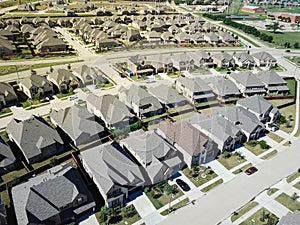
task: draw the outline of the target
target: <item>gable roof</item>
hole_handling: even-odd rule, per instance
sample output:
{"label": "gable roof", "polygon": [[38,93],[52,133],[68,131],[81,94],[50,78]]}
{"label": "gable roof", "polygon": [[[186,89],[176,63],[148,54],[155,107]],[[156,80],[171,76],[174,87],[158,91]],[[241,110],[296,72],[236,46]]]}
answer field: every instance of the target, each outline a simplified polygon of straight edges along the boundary
{"label": "gable roof", "polygon": [[27,158],[29,159],[41,154],[41,149],[56,143],[63,144],[63,142],[57,131],[50,126],[42,117],[32,115],[30,118],[22,121],[16,119],[12,119],[8,125],[6,129],[7,133],[11,134],[14,140],[17,144],[22,150]]}
{"label": "gable roof", "polygon": [[119,91],[120,93],[124,93],[126,96],[126,100],[130,105],[131,106],[134,104],[141,106],[148,104],[152,104],[150,105],[152,106],[142,111],[148,112],[146,111],[152,111],[161,109],[162,107],[158,100],[158,99],[151,95],[141,87],[134,84],[131,84],[128,89],[124,87],[121,87]]}
{"label": "gable roof", "polygon": [[175,90],[165,85],[162,84],[155,87],[151,87],[148,89],[149,93],[159,99],[159,101],[163,103],[164,104],[175,104],[180,103],[187,100],[183,97],[184,96],[179,95]]}
{"label": "gable roof", "polygon": [[239,128],[249,133],[252,133],[254,129],[258,126],[265,127],[257,118],[255,115],[242,107],[238,106],[234,106],[232,107],[224,107],[220,108],[213,112],[213,114],[220,115],[221,115]]}
{"label": "gable roof", "polygon": [[69,70],[63,69],[59,69],[53,72],[54,73],[49,74],[49,78],[54,80],[57,84],[58,85],[60,86],[61,83],[65,81],[67,81],[74,80],[78,82],[78,78],[71,72]]}
{"label": "gable roof", "polygon": [[240,95],[239,89],[237,87],[231,80],[223,78],[224,77],[211,77],[213,78],[209,78],[205,79],[205,82],[207,82],[209,86],[213,88],[214,92],[218,95],[224,97],[222,96],[233,95]]}
{"label": "gable roof", "polygon": [[4,97],[12,97],[16,99],[17,99],[17,96],[13,88],[10,84],[2,82],[0,82],[0,95],[4,95]]}
{"label": "gable roof", "polygon": [[265,113],[271,109],[276,108],[277,108],[276,106],[272,104],[261,96],[256,95],[254,96],[253,96],[241,99],[237,101],[237,105],[238,104],[247,109],[249,109],[254,112],[260,115],[261,114]]}
{"label": "gable roof", "polygon": [[257,86],[264,87],[264,85],[257,77],[257,76],[250,71],[246,71],[242,72],[236,73],[231,73],[229,76],[235,80],[239,83],[246,87],[250,87]]}
{"label": "gable roof", "polygon": [[258,79],[262,81],[264,84],[269,85],[285,85],[288,83],[274,71],[260,71],[257,75]]}
{"label": "gable roof", "polygon": [[176,82],[180,82],[181,84],[185,85],[186,88],[193,92],[212,92],[212,89],[208,86],[206,82],[199,77],[192,78],[188,78],[186,77],[180,76],[177,80]]}
{"label": "gable roof", "polygon": [[138,165],[133,162],[124,152],[120,145],[116,142],[107,143],[81,151],[81,155],[83,160],[88,166],[91,171],[89,171],[92,175],[95,181],[99,184],[101,189],[106,193],[115,185],[119,185],[128,187],[132,187],[143,186],[145,181],[140,169]]}
{"label": "gable roof", "polygon": [[29,89],[33,87],[34,86],[38,88],[45,88],[43,87],[47,84],[51,86],[52,86],[51,82],[47,80],[47,78],[43,76],[33,74],[28,77],[24,78],[20,80],[20,83]]}
{"label": "gable roof", "polygon": [[136,130],[138,131],[131,132],[127,138],[122,140],[121,143],[135,152],[135,153],[145,165],[151,163],[154,158],[159,159],[166,156],[172,148],[168,143],[157,134],[153,131],[150,131],[146,132],[142,130]]}
{"label": "gable roof", "polygon": [[16,159],[10,147],[4,141],[0,136],[0,167],[3,167],[1,168],[8,166],[12,164],[16,161]]}
{"label": "gable roof", "polygon": [[95,116],[88,111],[84,108],[77,105],[75,105],[70,107],[56,111],[57,110],[52,110],[50,114],[51,119],[53,119],[58,125],[60,127],[73,139],[78,139],[83,134],[88,134],[90,137],[98,134],[104,131],[104,128],[99,124],[95,121]]}
{"label": "gable roof", "polygon": [[100,111],[107,123],[112,124],[120,122],[129,117],[134,117],[134,116],[129,110],[124,103],[119,100],[119,99],[112,95],[108,94],[100,96],[97,96],[93,94],[90,94],[87,98],[87,102],[92,105],[98,110]]}
{"label": "gable roof", "polygon": [[277,61],[270,53],[262,51],[263,52],[259,52],[252,54],[252,57],[257,59],[261,61],[270,61],[275,62]]}
{"label": "gable roof", "polygon": [[179,122],[172,123],[168,122],[160,123],[158,127],[159,131],[160,130],[166,135],[167,139],[174,143],[178,145],[191,156],[200,154],[204,149],[204,144],[209,140],[210,140],[208,136],[207,136],[190,124],[185,121],[177,121]]}
{"label": "gable roof", "polygon": [[84,204],[90,203],[95,204],[89,191],[85,185],[77,170],[70,163],[57,166],[50,169],[46,174],[40,175],[30,179],[26,182],[12,188],[12,195],[15,203],[14,206],[18,224],[21,225],[25,225],[29,223],[37,223],[42,222],[54,216],[59,214],[61,207],[71,203],[81,194],[87,196],[88,201]]}

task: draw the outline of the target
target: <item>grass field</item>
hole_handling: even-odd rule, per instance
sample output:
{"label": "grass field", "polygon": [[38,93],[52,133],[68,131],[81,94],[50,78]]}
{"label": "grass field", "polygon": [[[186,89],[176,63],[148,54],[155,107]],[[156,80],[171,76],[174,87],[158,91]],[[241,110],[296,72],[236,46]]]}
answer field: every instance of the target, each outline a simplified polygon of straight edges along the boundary
{"label": "grass field", "polygon": [[293,48],[294,43],[299,42],[300,32],[283,32],[273,33],[269,31],[266,31],[260,30],[261,33],[265,33],[265,34],[273,36],[273,44],[279,47],[284,48],[284,44],[287,42],[289,42],[291,44],[291,48]]}
{"label": "grass field", "polygon": [[282,8],[278,5],[273,5],[275,6],[265,6],[268,12],[281,12],[296,13],[300,13],[300,8],[298,7],[289,6],[287,7]]}
{"label": "grass field", "polygon": [[12,65],[0,66],[0,76],[6,75],[12,73],[24,71],[32,69],[37,69],[42,68],[49,67],[49,71],[50,70],[50,66],[65,65],[73,63],[81,62],[84,60],[75,60],[71,61],[63,62],[45,63],[41,63],[32,65],[16,65],[18,66]]}
{"label": "grass field", "polygon": [[223,183],[223,181],[224,180],[220,179],[215,182],[200,190],[203,192],[207,192],[219,185]]}

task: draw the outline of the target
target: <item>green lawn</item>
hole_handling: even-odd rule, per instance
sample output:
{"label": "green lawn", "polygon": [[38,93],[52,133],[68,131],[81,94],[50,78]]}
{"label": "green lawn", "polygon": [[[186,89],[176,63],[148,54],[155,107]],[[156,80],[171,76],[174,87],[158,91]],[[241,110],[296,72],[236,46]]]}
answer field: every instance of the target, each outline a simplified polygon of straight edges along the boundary
{"label": "green lawn", "polygon": [[[196,187],[198,187],[211,180],[216,177],[217,177],[217,175],[211,168],[207,169],[201,168],[203,167],[197,167],[200,169],[198,173],[193,174],[193,168],[191,171],[187,166],[182,172],[194,183]],[[205,178],[202,178],[202,176],[200,176],[204,174],[205,174]]]}
{"label": "green lawn", "polygon": [[266,31],[260,30],[261,33],[265,33],[265,34],[273,36],[273,44],[279,47],[285,48],[284,45],[287,41],[288,42],[291,44],[291,48],[293,48],[294,43],[299,42],[299,40],[300,32],[283,32],[273,33],[269,31]]}
{"label": "green lawn", "polygon": [[9,108],[4,108],[0,110],[0,117],[12,112]]}
{"label": "green lawn", "polygon": [[270,196],[279,190],[280,189],[274,188],[270,188],[267,192],[268,195]]}
{"label": "green lawn", "polygon": [[5,190],[0,193],[1,195],[2,202],[5,204],[3,205],[10,206],[10,200],[8,192],[8,190]]}
{"label": "green lawn", "polygon": [[56,156],[51,157],[41,162],[36,163],[32,164],[32,167],[35,169],[39,168],[45,165],[50,164],[53,159],[59,159],[71,153],[72,151],[73,150],[68,150],[70,151],[67,151]]}
{"label": "green lawn", "polygon": [[290,92],[290,96],[294,96],[295,94],[295,80],[291,79],[286,80],[287,83],[287,87],[289,88]]}
{"label": "green lawn", "polygon": [[215,182],[200,190],[203,192],[207,192],[219,185],[223,183],[223,181],[224,180],[220,179]]}
{"label": "green lawn", "polygon": [[265,160],[277,154],[279,152],[276,150],[274,150],[268,153],[262,157],[261,158],[261,159]]}
{"label": "green lawn", "polygon": [[173,198],[171,198],[171,195],[166,192],[165,188],[167,184],[165,181],[154,186],[147,192],[146,193],[147,196],[152,203],[156,209],[158,209],[169,203],[169,202],[174,200],[178,198],[183,195],[183,192],[176,186],[178,185],[174,185],[175,188],[173,194],[174,192]]}
{"label": "green lawn", "polygon": [[264,225],[268,224],[268,219],[265,219],[264,222],[261,222],[260,218],[261,219],[263,215],[263,211],[266,217],[267,215],[274,220],[278,220],[278,217],[270,212],[266,209],[264,208],[262,208],[259,210],[243,222],[238,225],[253,225],[251,224],[260,225]]}
{"label": "green lawn", "polygon": [[285,57],[292,62],[296,63],[299,67],[300,65],[300,57],[290,56],[292,57]]}
{"label": "green lawn", "polygon": [[167,113],[162,113],[164,114],[157,115],[147,118],[146,118],[141,121],[145,123],[148,122],[153,121],[158,119],[162,119],[167,116]]}
{"label": "green lawn", "polygon": [[300,181],[294,185],[294,187],[300,190]]}
{"label": "green lawn", "polygon": [[266,135],[275,141],[279,143],[285,139],[280,136],[272,132],[268,132],[270,133],[266,133],[268,134]]}
{"label": "green lawn", "polygon": [[13,171],[3,175],[1,177],[4,183],[6,183],[23,175],[27,173],[28,172],[24,169],[26,168],[21,168],[23,169]]}
{"label": "green lawn", "polygon": [[238,174],[244,171],[252,166],[252,165],[253,164],[249,163],[239,169],[236,170],[232,173],[234,174]]}
{"label": "green lawn", "polygon": [[281,7],[278,5],[272,5],[267,6],[263,6],[267,9],[268,12],[281,12],[296,13],[300,13],[299,7],[295,7],[291,6]]}
{"label": "green lawn", "polygon": [[239,218],[252,209],[259,204],[256,202],[251,202],[249,203],[239,210],[238,209],[237,214],[231,216],[231,221],[233,222]]}
{"label": "green lawn", "polygon": [[69,92],[65,93],[59,93],[55,95],[59,98],[64,98],[69,96],[74,95],[74,92],[70,92],[72,93]]}
{"label": "green lawn", "polygon": [[277,201],[287,208],[293,212],[297,210],[300,210],[300,202],[296,200],[293,200],[291,196],[290,196],[285,193],[280,194],[277,198],[276,196],[275,200]]}
{"label": "green lawn", "polygon": [[294,173],[287,178],[287,182],[290,183],[291,182],[300,176],[300,173],[298,172],[296,172]]}
{"label": "green lawn", "polygon": [[[185,199],[176,204],[172,206],[172,211],[174,211],[182,207],[188,203],[189,201],[188,197],[187,199],[186,197]],[[169,209],[164,210],[162,213],[161,211],[161,215],[164,215],[165,216],[169,214],[169,212],[170,214]]]}
{"label": "green lawn", "polygon": [[35,64],[31,65],[16,65],[18,66],[12,65],[0,66],[0,76],[5,75],[12,73],[24,71],[32,69],[37,69],[42,68],[49,67],[50,70],[50,66],[65,65],[73,63],[81,62],[84,60],[71,60],[73,61],[62,62],[44,63]]}
{"label": "green lawn", "polygon": [[221,154],[218,158],[218,161],[226,168],[229,170],[246,161],[245,159],[241,159],[240,157],[236,156],[233,154],[228,158],[226,158],[222,155]]}
{"label": "green lawn", "polygon": [[255,155],[260,155],[260,154],[265,152],[267,149],[263,149],[258,143],[255,147],[250,146],[249,144],[245,143],[244,146],[251,152]]}

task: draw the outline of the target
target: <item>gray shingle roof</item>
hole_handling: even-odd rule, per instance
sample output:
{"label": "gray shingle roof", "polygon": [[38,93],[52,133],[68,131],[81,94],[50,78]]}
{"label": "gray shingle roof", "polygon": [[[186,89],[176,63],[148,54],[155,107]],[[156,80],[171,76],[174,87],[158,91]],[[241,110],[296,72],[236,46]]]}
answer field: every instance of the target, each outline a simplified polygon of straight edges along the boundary
{"label": "gray shingle roof", "polygon": [[63,142],[57,131],[50,126],[42,117],[32,116],[31,118],[21,121],[13,118],[7,126],[6,131],[13,136],[14,141],[18,144],[24,153],[27,158],[29,159],[41,154],[41,148],[52,145],[56,143],[63,144]]}
{"label": "gray shingle roof", "polygon": [[231,77],[239,83],[240,83],[246,87],[258,86],[263,87],[264,87],[264,84],[258,79],[256,75],[249,71],[244,71],[246,72],[234,73],[230,74],[229,76]]}
{"label": "gray shingle roof", "polygon": [[14,163],[16,159],[12,151],[9,146],[5,143],[3,139],[0,136],[0,167],[5,167],[10,165]]}
{"label": "gray shingle roof", "polygon": [[0,95],[4,95],[5,98],[9,98],[9,99],[13,98],[17,100],[17,96],[13,88],[10,84],[2,82],[0,82]]}
{"label": "gray shingle roof", "polygon": [[168,153],[169,151],[173,151],[173,148],[163,139],[153,131],[144,132],[143,130],[139,130],[129,133],[129,137],[121,141],[122,144],[134,151],[137,156],[146,164],[147,164],[151,163],[154,158],[161,159],[159,158],[165,157]]}
{"label": "gray shingle roof", "polygon": [[205,148],[204,149],[204,144],[209,140],[208,136],[205,135],[200,131],[190,124],[185,121],[177,121],[179,122],[171,123],[167,122],[161,123],[159,124],[158,129],[162,131],[170,141],[179,145],[185,151],[190,155],[193,156],[193,155],[197,155],[202,152]]}
{"label": "gray shingle roof", "polygon": [[205,79],[205,81],[210,87],[210,83],[212,86],[214,90],[215,88],[214,92],[216,92],[216,94],[223,97],[229,95],[240,95],[239,89],[237,87],[231,80],[223,78],[224,77],[215,77],[211,78]]}
{"label": "gray shingle roof", "polygon": [[207,84],[205,81],[198,77],[194,78],[195,79],[180,76],[177,80],[177,82],[179,82],[185,86],[185,87],[193,92],[212,92],[212,90]]}
{"label": "gray shingle roof", "polygon": [[251,110],[259,114],[265,113],[266,112],[271,108],[277,108],[276,106],[272,104],[268,101],[262,97],[255,95],[257,96],[253,96],[246,98],[238,100],[237,103],[243,107]]}
{"label": "gray shingle roof", "polygon": [[46,79],[46,77],[38,75],[32,75],[30,76],[25,78],[20,80],[20,81],[23,85],[29,89],[34,86],[39,87],[37,88],[42,88],[46,85],[44,84],[50,84],[48,85],[52,86],[51,82]]}
{"label": "gray shingle roof", "polygon": [[114,124],[120,122],[129,117],[130,118],[134,117],[134,116],[129,110],[126,105],[114,96],[109,94],[104,95],[100,96],[97,96],[93,94],[90,94],[87,99],[88,104],[90,104],[94,106],[97,110],[99,110],[108,124]]}
{"label": "gray shingle roof", "polygon": [[176,91],[165,85],[161,85],[155,87],[151,87],[148,89],[149,93],[156,97],[157,98],[164,104],[175,104],[180,103],[187,100],[183,97],[184,96],[179,95]]}
{"label": "gray shingle roof", "polygon": [[257,52],[259,53],[252,54],[252,58],[253,57],[259,60],[267,61],[271,61],[276,62],[277,60],[269,53],[263,51],[261,52]]}
{"label": "gray shingle roof", "polygon": [[[25,225],[29,223],[39,223],[52,217],[59,214],[61,208],[71,203],[81,194],[87,196],[88,201],[83,204],[93,203],[92,197],[79,174],[77,170],[69,164],[64,164],[53,168],[45,174],[32,178],[28,181],[12,188],[12,196],[15,204],[14,204],[18,225]],[[81,207],[83,205],[78,205],[73,208]]]}
{"label": "gray shingle roof", "polygon": [[288,212],[288,214],[284,216],[280,219],[278,224],[276,225],[296,225],[300,224],[300,211],[295,210],[297,211],[293,212]]}
{"label": "gray shingle roof", "polygon": [[60,127],[74,140],[75,140],[79,139],[82,134],[87,134],[91,137],[96,135],[99,134],[104,131],[104,128],[99,124],[95,121],[95,116],[88,111],[84,108],[80,106],[75,105],[64,109],[57,110],[59,111],[53,110],[51,111],[50,116],[58,125]]}
{"label": "gray shingle roof", "polygon": [[254,130],[258,125],[264,128],[264,124],[261,123],[254,114],[239,106],[235,106],[233,107],[223,107],[213,112],[213,114],[222,115],[232,123],[244,131],[249,132],[247,133],[252,133]]}
{"label": "gray shingle roof", "polygon": [[101,188],[106,194],[115,184],[123,186],[135,187],[136,186],[143,186],[145,181],[139,167],[128,157],[120,151],[124,151],[117,142],[112,142],[81,151],[82,158],[91,170],[92,175]]}
{"label": "gray shingle roof", "polygon": [[258,79],[261,80],[264,84],[269,85],[285,85],[288,83],[274,71],[260,71],[257,75]]}

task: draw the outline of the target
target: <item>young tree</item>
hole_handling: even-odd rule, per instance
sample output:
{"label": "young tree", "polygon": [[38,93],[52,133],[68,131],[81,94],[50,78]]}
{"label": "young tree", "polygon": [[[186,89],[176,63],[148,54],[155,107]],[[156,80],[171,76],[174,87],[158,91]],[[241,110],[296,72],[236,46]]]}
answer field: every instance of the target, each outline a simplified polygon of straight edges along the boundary
{"label": "young tree", "polygon": [[267,30],[270,30],[274,33],[276,33],[277,30],[282,30],[282,25],[279,24],[279,22],[274,22],[274,23],[266,25],[265,26]]}
{"label": "young tree", "polygon": [[295,42],[294,44],[294,48],[297,49],[299,48],[299,42]]}

